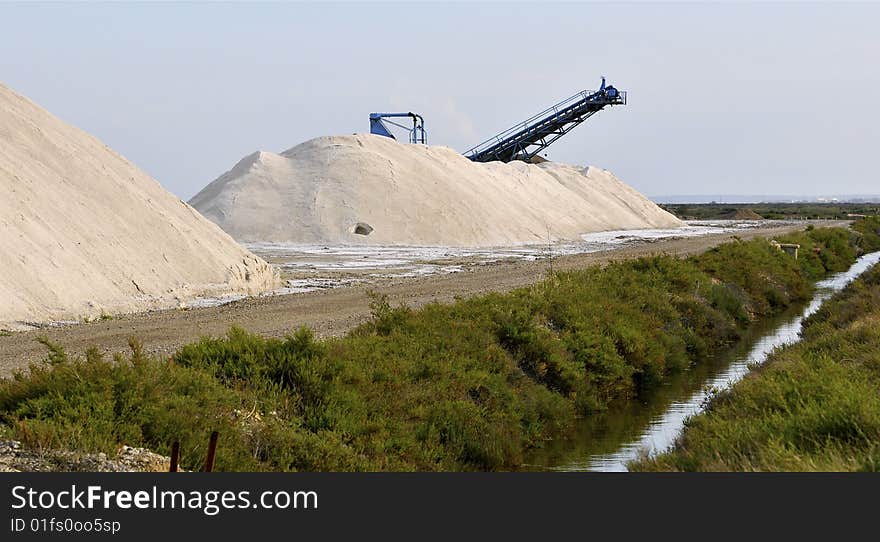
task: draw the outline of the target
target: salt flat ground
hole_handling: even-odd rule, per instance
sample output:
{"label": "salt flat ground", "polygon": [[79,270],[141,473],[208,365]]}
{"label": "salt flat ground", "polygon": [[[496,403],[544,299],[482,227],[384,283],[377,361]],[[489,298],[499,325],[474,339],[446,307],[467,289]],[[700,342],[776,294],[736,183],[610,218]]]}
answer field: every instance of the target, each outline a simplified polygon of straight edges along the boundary
{"label": "salt flat ground", "polygon": [[[432,301],[449,302],[458,297],[509,290],[539,281],[551,270],[577,269],[630,258],[659,254],[682,256],[699,253],[737,237],[744,239],[775,236],[805,228],[808,222],[718,222],[688,223],[684,228],[673,230],[644,230],[588,234],[582,242],[542,246],[526,246],[475,250],[469,249],[409,247],[320,247],[255,245],[250,248],[282,269],[288,285],[277,294],[239,299],[204,299],[189,308],[122,315],[109,320],[71,325],[53,326],[0,336],[0,377],[44,358],[46,350],[36,339],[42,336],[65,347],[71,353],[81,353],[92,345],[107,353],[126,351],[129,337],[138,337],[147,352],[169,354],[182,345],[204,336],[220,336],[233,324],[262,335],[281,337],[302,326],[312,327],[319,336],[341,335],[369,318],[368,289],[387,295],[392,303],[417,307]],[[846,221],[817,221],[816,226],[846,226]]]}
{"label": "salt flat ground", "polygon": [[[480,248],[393,245],[385,246],[367,246],[249,243],[246,247],[281,270],[284,286],[278,293],[301,293],[316,290],[356,284],[370,284],[389,279],[412,278],[432,275],[458,273],[470,268],[517,260],[532,261],[544,260],[549,268],[550,260],[564,256],[617,250],[631,246],[676,238],[688,238],[715,234],[732,233],[799,223],[763,220],[757,221],[716,220],[712,221],[686,221],[682,228],[605,231],[581,235],[580,241]],[[225,301],[220,299],[203,299],[198,304],[203,306]]]}

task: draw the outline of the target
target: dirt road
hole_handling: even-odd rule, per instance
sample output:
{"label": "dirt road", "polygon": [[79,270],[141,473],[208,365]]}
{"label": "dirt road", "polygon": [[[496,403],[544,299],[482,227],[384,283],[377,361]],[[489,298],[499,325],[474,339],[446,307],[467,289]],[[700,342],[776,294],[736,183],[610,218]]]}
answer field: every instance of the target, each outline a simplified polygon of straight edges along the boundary
{"label": "dirt road", "polygon": [[[0,376],[8,376],[12,371],[44,358],[47,349],[35,339],[44,337],[63,346],[71,353],[80,353],[93,346],[107,353],[127,350],[128,337],[138,337],[147,352],[168,353],[203,336],[220,336],[233,324],[266,336],[283,336],[303,325],[313,328],[319,336],[340,335],[369,318],[369,289],[388,295],[391,302],[416,307],[432,301],[448,302],[458,297],[496,291],[506,291],[533,283],[546,276],[549,268],[547,260],[532,261],[507,261],[468,267],[460,273],[412,278],[391,279],[368,286],[353,286],[306,293],[246,299],[217,307],[182,310],[173,310],[118,316],[111,320],[15,333],[0,337]],[[681,256],[699,253],[732,239],[735,235],[727,233],[642,243],[612,251],[564,256],[552,259],[553,270],[566,270],[604,264],[611,261],[664,253]],[[769,237],[800,229],[805,225],[787,225],[738,231],[739,238]],[[824,222],[823,226],[846,226],[848,222]]]}

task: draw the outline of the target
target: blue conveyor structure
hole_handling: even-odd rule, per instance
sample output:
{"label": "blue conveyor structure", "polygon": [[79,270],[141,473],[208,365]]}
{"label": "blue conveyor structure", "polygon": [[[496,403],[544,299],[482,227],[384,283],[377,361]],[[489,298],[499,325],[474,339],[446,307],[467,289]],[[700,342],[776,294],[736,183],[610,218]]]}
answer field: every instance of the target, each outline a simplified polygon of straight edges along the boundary
{"label": "blue conveyor structure", "polygon": [[[372,134],[380,135],[394,139],[396,138],[385,123],[388,123],[406,130],[409,132],[409,142],[415,144],[427,144],[427,135],[424,126],[424,119],[418,114],[410,112],[404,113],[370,113],[370,129]],[[410,117],[414,123],[412,128],[395,122],[388,119],[396,117]]]}
{"label": "blue conveyor structure", "polygon": [[470,149],[463,154],[468,158],[476,162],[505,161],[517,160],[529,161],[548,146],[596,113],[609,106],[626,104],[626,92],[620,91],[612,86],[606,86],[604,77],[598,91],[582,91],[572,96]]}

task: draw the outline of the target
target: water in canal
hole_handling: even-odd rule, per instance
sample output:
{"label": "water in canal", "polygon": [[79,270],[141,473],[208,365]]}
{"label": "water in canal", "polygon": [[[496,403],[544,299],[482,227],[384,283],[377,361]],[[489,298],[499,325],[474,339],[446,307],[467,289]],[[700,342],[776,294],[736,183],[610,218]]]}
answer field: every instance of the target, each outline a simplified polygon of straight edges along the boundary
{"label": "water in canal", "polygon": [[818,309],[825,300],[880,260],[880,251],[861,257],[848,271],[836,274],[819,283],[814,298],[807,304],[791,308],[786,313],[753,326],[735,346],[715,356],[687,372],[675,376],[667,383],[639,400],[615,407],[600,415],[592,416],[583,421],[576,434],[570,439],[552,441],[534,452],[525,465],[527,469],[571,471],[625,471],[627,463],[647,453],[653,454],[667,450],[679,435],[687,418],[701,411],[712,391],[726,388],[742,378],[749,370],[750,365],[763,363],[770,352],[775,348],[798,341],[802,321]]}

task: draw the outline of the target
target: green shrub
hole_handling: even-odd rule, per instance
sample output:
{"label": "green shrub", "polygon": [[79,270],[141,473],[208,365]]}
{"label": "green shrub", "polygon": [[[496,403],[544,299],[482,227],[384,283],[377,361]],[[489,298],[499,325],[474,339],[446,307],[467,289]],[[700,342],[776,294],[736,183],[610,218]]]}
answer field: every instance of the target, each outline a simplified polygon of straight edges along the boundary
{"label": "green shrub", "polygon": [[872,217],[864,218],[857,221],[852,225],[852,230],[858,235],[857,246],[863,252],[874,252],[880,250],[880,217],[874,216]]}
{"label": "green shrub", "polygon": [[[136,350],[130,358],[106,361],[93,350],[85,359],[69,360],[56,349],[51,352],[52,364],[47,366],[32,365],[27,375],[20,373],[0,386],[0,422],[11,426],[16,437],[30,447],[71,449],[115,454],[120,444],[146,445],[158,452],[167,454],[173,441],[181,441],[181,464],[188,469],[198,468],[203,460],[211,430],[220,430],[223,439],[235,438],[237,430],[228,415],[240,405],[239,397],[207,373],[145,358]],[[256,468],[243,454],[228,446],[220,446],[216,462],[219,468]]]}

